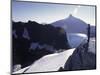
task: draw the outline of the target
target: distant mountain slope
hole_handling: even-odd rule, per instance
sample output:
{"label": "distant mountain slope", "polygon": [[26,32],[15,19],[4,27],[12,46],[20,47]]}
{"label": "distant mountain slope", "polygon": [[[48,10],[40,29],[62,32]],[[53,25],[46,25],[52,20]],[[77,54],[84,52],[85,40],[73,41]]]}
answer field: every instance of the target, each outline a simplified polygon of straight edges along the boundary
{"label": "distant mountain slope", "polygon": [[91,26],[90,33],[91,38],[92,37],[96,37],[96,26]]}
{"label": "distant mountain slope", "polygon": [[68,17],[68,18],[54,22],[54,23],[51,24],[56,27],[60,27],[64,28],[67,33],[85,33],[86,35],[87,31],[88,24],[83,21],[82,20],[75,17],[71,15]]}
{"label": "distant mountain slope", "polygon": [[[60,20],[59,20],[55,22],[54,22],[50,24],[56,27],[62,27],[66,32],[67,33],[79,33],[86,34],[87,36],[87,32],[88,24],[81,20],[82,19],[77,18],[72,15],[68,16],[70,17]],[[96,37],[96,26],[92,25],[90,25],[90,37]]]}

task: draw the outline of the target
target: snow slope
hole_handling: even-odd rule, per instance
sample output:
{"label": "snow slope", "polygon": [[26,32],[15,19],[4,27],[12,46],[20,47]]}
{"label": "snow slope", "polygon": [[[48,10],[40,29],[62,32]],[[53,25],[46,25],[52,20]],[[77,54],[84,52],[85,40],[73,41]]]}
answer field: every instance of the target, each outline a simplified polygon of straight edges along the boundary
{"label": "snow slope", "polygon": [[64,67],[64,65],[66,61],[69,57],[71,54],[72,56],[72,54],[75,49],[75,48],[71,49],[70,49],[60,53],[56,53],[47,55],[36,61],[36,62],[29,66],[25,68],[13,73],[13,74],[20,73],[24,73],[22,72],[27,73],[41,72],[47,72],[54,71],[58,71],[60,67]]}

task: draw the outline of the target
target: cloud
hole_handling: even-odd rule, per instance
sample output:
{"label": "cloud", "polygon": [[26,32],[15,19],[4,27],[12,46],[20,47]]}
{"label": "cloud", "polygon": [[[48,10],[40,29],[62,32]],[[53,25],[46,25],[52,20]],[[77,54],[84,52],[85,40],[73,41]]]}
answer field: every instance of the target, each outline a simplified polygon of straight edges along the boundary
{"label": "cloud", "polygon": [[74,9],[73,14],[74,15],[76,15],[78,11],[78,9],[82,6],[78,6]]}

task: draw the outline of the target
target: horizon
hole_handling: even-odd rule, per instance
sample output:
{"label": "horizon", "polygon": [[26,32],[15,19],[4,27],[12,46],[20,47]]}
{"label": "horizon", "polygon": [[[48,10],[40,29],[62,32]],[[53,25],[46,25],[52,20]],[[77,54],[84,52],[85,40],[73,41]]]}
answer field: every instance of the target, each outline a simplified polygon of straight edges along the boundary
{"label": "horizon", "polygon": [[49,3],[51,4],[46,3],[30,2],[17,1],[13,1],[12,4],[12,20],[16,22],[20,22],[18,21],[24,22],[28,22],[29,20],[31,21],[35,21],[41,24],[44,23],[49,24],[54,22],[60,20],[68,18],[71,13],[72,15],[73,16],[82,20],[88,24],[95,25],[95,6],[91,6],[75,5],[69,5],[65,4],[67,5],[61,4],[57,4]]}

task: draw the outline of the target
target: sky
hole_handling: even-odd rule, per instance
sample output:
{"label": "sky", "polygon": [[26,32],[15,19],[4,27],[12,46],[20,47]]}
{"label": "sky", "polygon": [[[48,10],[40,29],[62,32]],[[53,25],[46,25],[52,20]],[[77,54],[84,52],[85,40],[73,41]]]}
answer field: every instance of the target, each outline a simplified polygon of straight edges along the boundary
{"label": "sky", "polygon": [[51,23],[56,21],[59,20],[69,18],[67,17],[71,14],[76,17],[84,21],[89,24],[94,25],[95,25],[95,6],[91,6],[77,5],[60,4],[58,4],[45,3],[31,2],[27,2],[23,1],[25,2],[19,1],[13,1],[12,4],[12,20],[16,22],[20,21],[25,22],[29,21],[27,20],[35,21],[39,23]]}

